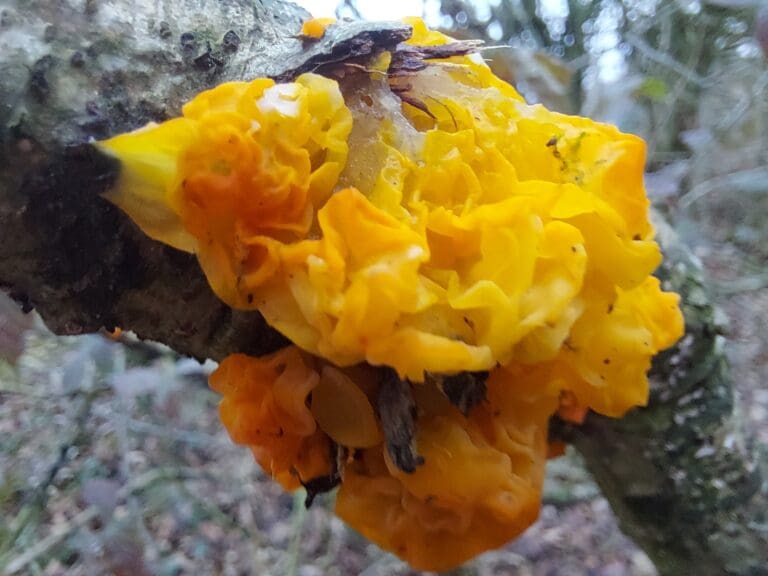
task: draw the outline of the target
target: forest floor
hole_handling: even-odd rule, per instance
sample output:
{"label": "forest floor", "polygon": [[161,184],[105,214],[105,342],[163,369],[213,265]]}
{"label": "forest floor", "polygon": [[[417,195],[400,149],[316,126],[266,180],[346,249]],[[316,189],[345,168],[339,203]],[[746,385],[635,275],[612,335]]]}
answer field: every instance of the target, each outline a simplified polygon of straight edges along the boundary
{"label": "forest floor", "polygon": [[[331,499],[321,497],[310,510],[304,510],[302,494],[288,495],[263,475],[247,450],[231,443],[217,418],[217,396],[205,386],[210,366],[179,358],[166,348],[132,341],[116,342],[101,334],[66,339],[50,335],[38,320],[23,335],[23,353],[8,326],[25,328],[27,323],[6,303],[0,307],[0,352],[10,358],[21,352],[14,365],[0,361],[0,573],[60,575],[116,574],[120,575],[241,574],[292,576],[400,575],[415,574],[406,565],[372,545],[333,516]],[[541,517],[523,536],[500,551],[485,554],[454,574],[470,575],[579,576],[652,576],[657,573],[647,556],[621,534],[611,510],[574,453],[550,462]],[[686,238],[705,265],[716,298],[728,317],[728,349],[733,367],[733,380],[741,396],[746,421],[759,441],[768,444],[768,389],[762,385],[768,375],[768,280],[758,264],[766,256],[727,238],[728,206],[715,208],[727,217],[712,223],[673,222],[680,230],[697,230]]]}

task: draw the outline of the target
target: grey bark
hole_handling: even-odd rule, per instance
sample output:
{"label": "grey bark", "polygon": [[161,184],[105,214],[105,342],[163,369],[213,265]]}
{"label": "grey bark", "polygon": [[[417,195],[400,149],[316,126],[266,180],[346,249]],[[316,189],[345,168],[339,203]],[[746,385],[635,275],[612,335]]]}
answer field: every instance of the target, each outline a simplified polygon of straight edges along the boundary
{"label": "grey bark", "polygon": [[[73,334],[121,326],[195,357],[218,359],[231,352],[265,353],[285,343],[257,314],[230,310],[213,296],[194,258],[148,240],[124,215],[98,196],[114,179],[119,168],[85,144],[91,138],[101,138],[178,114],[181,104],[198,91],[224,81],[267,75],[280,78],[397,43],[409,32],[402,25],[357,23],[340,27],[321,43],[305,46],[295,36],[306,13],[293,5],[265,0],[101,0],[6,0],[0,9],[0,284],[26,308],[36,308],[56,333]],[[651,405],[619,421],[590,416],[583,427],[561,427],[559,431],[580,449],[622,523],[622,528],[646,549],[664,574],[768,574],[768,507],[765,478],[738,417],[714,310],[704,290],[699,267],[668,229],[662,227],[661,240],[668,258],[661,272],[670,288],[683,293],[688,333],[680,346],[657,359]]]}

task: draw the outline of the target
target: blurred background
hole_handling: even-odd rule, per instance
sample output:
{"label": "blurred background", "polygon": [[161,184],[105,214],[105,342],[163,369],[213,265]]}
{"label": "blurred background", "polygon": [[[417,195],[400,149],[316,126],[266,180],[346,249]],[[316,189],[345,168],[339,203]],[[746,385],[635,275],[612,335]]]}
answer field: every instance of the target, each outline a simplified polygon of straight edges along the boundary
{"label": "blurred background", "polygon": [[[163,346],[135,341],[129,334],[101,334],[64,338],[52,336],[34,314],[25,315],[0,292],[0,568],[1,574],[90,575],[250,574],[292,576],[413,574],[406,566],[353,533],[332,515],[332,501],[320,498],[307,512],[301,494],[289,495],[265,478],[247,451],[231,443],[217,420],[217,397],[205,385],[212,366],[181,358]],[[725,312],[733,380],[742,400],[744,422],[763,443],[768,441],[768,312],[768,3],[764,0],[599,0],[495,0],[474,2],[458,0],[342,0],[306,0],[300,3],[316,16],[383,19],[422,14],[429,24],[460,38],[483,38],[491,48],[482,53],[496,73],[516,86],[527,99],[559,111],[605,120],[648,141],[647,189],[654,202],[706,267],[714,298]],[[608,576],[657,574],[649,559],[619,532],[610,509],[575,454],[550,462],[540,522],[506,549],[485,555],[455,573],[465,575]]]}

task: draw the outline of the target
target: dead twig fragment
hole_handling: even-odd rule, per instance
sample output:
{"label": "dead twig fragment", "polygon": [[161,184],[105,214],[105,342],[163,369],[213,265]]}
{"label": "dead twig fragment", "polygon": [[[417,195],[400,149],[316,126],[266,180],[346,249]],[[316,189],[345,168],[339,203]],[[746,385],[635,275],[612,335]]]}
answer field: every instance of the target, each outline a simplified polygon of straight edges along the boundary
{"label": "dead twig fragment", "polygon": [[424,463],[424,458],[417,453],[414,441],[416,429],[416,405],[412,395],[411,386],[409,382],[399,378],[395,371],[386,368],[379,390],[377,400],[377,407],[383,430],[388,454],[397,467],[407,473],[414,473],[416,468]]}
{"label": "dead twig fragment", "polygon": [[440,60],[475,53],[481,49],[483,42],[478,40],[462,40],[440,45],[428,46],[418,46],[402,43],[398,45],[392,53],[392,59],[388,71],[389,77],[405,76],[424,69],[428,66],[430,60]]}
{"label": "dead twig fragment", "polygon": [[310,508],[318,495],[329,492],[335,488],[341,483],[342,479],[343,464],[348,454],[348,449],[342,446],[332,443],[331,449],[332,453],[331,455],[332,469],[328,475],[320,476],[301,483],[306,492],[306,496],[304,504],[305,508]]}

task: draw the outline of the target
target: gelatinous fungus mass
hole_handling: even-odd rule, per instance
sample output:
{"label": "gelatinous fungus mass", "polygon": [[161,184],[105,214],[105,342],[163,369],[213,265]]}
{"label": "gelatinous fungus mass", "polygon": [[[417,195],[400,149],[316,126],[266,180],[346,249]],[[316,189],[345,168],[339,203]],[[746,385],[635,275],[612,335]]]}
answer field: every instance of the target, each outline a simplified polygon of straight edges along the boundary
{"label": "gelatinous fungus mass", "polygon": [[228,83],[194,97],[178,118],[97,144],[120,160],[123,172],[109,196],[152,238],[196,254],[214,292],[231,307],[257,310],[295,345],[264,358],[231,355],[212,376],[210,385],[223,395],[221,417],[234,441],[249,446],[262,467],[288,490],[303,486],[327,489],[339,484],[336,513],[373,541],[421,569],[445,570],[519,535],[538,515],[546,455],[548,419],[562,406],[563,414],[578,420],[587,408],[615,418],[648,400],[647,373],[653,354],[673,344],[684,331],[677,295],[663,292],[652,274],[662,258],[647,216],[649,203],[642,186],[645,143],[610,126],[528,105],[511,86],[496,78],[478,56],[414,19],[412,40],[367,62],[340,63],[325,76],[308,73],[281,85],[267,79]]}

